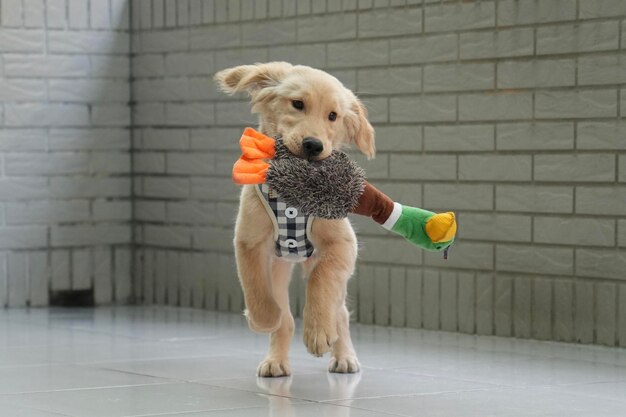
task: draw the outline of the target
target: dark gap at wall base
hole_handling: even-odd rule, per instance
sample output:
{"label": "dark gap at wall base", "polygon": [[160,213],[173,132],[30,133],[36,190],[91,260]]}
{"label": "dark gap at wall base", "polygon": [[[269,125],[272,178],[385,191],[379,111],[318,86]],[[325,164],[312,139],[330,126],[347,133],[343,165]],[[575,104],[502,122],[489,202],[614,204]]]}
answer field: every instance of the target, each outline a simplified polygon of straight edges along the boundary
{"label": "dark gap at wall base", "polygon": [[65,307],[91,307],[95,306],[94,292],[92,288],[85,290],[73,290],[51,291],[50,294],[50,306]]}

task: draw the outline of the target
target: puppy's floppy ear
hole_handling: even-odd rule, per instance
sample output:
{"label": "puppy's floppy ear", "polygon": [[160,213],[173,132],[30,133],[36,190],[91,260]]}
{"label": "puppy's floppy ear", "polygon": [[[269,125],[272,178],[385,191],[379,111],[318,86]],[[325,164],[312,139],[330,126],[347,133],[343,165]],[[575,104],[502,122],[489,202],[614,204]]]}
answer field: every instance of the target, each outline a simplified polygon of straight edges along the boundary
{"label": "puppy's floppy ear", "polygon": [[370,159],[374,158],[376,152],[375,145],[375,137],[374,130],[369,121],[367,110],[363,104],[355,97],[352,107],[353,114],[346,118],[346,122],[348,125],[348,130],[351,134],[351,138],[362,153],[366,155]]}
{"label": "puppy's floppy ear", "polygon": [[223,70],[215,74],[214,78],[220,88],[225,92],[229,94],[233,94],[237,92],[246,91],[252,94],[257,90],[269,86],[278,84],[292,68],[292,65],[286,62],[272,62],[268,63],[258,63],[254,65],[243,65]]}

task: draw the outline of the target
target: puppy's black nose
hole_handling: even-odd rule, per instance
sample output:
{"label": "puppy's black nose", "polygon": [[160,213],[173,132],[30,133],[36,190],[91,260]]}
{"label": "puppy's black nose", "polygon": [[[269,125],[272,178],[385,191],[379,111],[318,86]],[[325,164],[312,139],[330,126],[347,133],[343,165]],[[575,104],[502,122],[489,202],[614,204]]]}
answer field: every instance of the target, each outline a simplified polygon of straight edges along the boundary
{"label": "puppy's black nose", "polygon": [[323,151],[323,143],[318,139],[314,137],[307,137],[303,139],[302,145],[305,156],[309,158],[317,156]]}

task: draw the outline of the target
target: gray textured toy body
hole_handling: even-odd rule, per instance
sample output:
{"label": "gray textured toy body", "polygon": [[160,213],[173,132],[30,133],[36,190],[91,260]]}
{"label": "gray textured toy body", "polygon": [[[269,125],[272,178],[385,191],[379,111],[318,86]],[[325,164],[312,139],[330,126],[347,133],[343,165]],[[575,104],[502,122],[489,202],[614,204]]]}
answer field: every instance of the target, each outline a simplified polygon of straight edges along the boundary
{"label": "gray textured toy body", "polygon": [[312,216],[327,219],[339,219],[344,218],[356,207],[365,187],[365,172],[343,152],[334,150],[330,156],[321,161],[314,161],[310,162],[294,155],[287,149],[280,139],[276,139],[275,156],[270,162],[270,166],[267,172],[266,181],[288,204],[299,208],[302,213]]}

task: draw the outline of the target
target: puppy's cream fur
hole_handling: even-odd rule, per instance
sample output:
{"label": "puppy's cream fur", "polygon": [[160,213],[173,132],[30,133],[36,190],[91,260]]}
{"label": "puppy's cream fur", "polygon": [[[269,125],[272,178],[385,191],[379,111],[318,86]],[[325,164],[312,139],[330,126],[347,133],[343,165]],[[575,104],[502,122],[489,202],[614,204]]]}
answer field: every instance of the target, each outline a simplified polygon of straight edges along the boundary
{"label": "puppy's cream fur", "polygon": [[[325,149],[316,159],[324,159],[335,149],[352,142],[368,157],[373,157],[375,153],[373,128],[368,121],[366,109],[351,91],[345,88],[337,79],[322,71],[304,66],[294,66],[282,61],[262,64],[237,66],[217,73],[215,79],[222,90],[228,93],[246,92],[250,95],[253,113],[259,114],[259,130],[269,136],[281,135],[287,148],[296,155],[303,156],[302,141],[305,137],[315,137],[322,141]],[[243,186],[234,238],[238,272],[246,303],[246,314],[251,330],[270,333],[270,346],[268,354],[258,367],[258,376],[283,376],[291,373],[288,355],[289,346],[294,330],[294,320],[289,307],[288,290],[293,264],[274,256],[273,225],[252,185]],[[357,254],[356,236],[348,220],[327,220],[314,218],[309,238],[316,248],[316,253],[302,264],[308,276],[304,312],[304,343],[311,354],[318,356],[331,351],[330,372],[358,372],[359,364],[350,338],[349,327],[349,313],[345,305],[347,281],[353,273]],[[293,100],[301,100],[304,104],[304,110],[294,109]],[[331,112],[337,113],[336,121],[328,120]]]}

